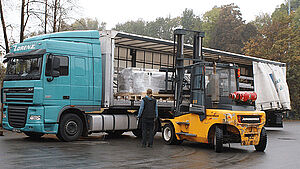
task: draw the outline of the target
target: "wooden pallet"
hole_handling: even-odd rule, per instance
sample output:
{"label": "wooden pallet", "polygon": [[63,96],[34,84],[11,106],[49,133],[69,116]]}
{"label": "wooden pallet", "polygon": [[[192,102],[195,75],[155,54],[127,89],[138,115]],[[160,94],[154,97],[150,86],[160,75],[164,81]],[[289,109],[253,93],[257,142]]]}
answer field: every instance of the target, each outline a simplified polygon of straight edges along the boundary
{"label": "wooden pallet", "polygon": [[[146,95],[146,93],[129,93],[125,92],[127,93],[118,93],[114,95],[115,99],[127,100],[136,101],[141,101]],[[174,99],[174,95],[172,94],[165,94],[153,93],[153,97],[158,100],[165,101],[173,101]]]}

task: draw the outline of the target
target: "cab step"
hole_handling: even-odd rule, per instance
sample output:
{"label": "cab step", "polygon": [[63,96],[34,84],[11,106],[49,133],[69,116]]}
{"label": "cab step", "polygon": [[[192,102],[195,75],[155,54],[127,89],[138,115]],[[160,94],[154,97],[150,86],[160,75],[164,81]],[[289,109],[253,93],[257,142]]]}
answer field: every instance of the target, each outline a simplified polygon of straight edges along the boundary
{"label": "cab step", "polygon": [[179,125],[183,125],[182,124],[186,125],[190,125],[190,123],[188,122],[175,122]]}
{"label": "cab step", "polygon": [[175,134],[188,136],[196,137],[197,135],[196,134],[192,134],[185,132],[180,132]]}

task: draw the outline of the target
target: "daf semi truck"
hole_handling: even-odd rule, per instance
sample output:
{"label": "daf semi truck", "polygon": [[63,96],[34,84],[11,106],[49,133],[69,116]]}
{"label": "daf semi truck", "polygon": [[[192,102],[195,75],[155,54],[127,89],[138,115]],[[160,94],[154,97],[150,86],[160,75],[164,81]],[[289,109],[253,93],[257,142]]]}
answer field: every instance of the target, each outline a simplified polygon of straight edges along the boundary
{"label": "daf semi truck", "polygon": [[[39,138],[45,134],[56,134],[61,141],[73,141],[82,136],[86,136],[94,132],[106,132],[112,135],[119,135],[126,131],[132,131],[137,136],[141,135],[136,116],[141,101],[142,93],[120,92],[120,81],[118,77],[124,69],[137,68],[143,71],[147,69],[165,71],[175,67],[174,42],[115,31],[73,31],[48,34],[29,38],[22,43],[13,45],[10,53],[4,57],[7,64],[7,70],[2,89],[3,117],[3,129],[22,132],[31,137]],[[255,62],[284,66],[286,64],[207,48],[203,48],[204,58],[208,61],[220,61],[224,63],[234,63],[245,69]],[[168,119],[174,117],[175,94],[166,87],[164,91],[159,91],[156,95],[160,119]],[[184,55],[193,58],[193,45],[183,45],[185,51]],[[165,84],[175,90],[174,79],[168,77],[168,72],[166,72]],[[160,132],[162,120],[157,120],[155,129]],[[192,59],[183,61],[184,66],[193,64]],[[147,73],[147,76],[152,76],[152,73]]]}

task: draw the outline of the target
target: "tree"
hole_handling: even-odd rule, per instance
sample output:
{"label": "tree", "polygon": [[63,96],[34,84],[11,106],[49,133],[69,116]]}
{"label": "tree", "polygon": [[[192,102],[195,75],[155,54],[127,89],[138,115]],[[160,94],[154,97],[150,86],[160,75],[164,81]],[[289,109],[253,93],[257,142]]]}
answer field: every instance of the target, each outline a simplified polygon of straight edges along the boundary
{"label": "tree", "polygon": [[211,10],[206,12],[203,16],[202,31],[205,32],[204,42],[204,46],[208,47],[212,37],[212,30],[216,29],[215,28],[216,22],[218,21],[221,9],[222,8],[217,7],[213,7]]}
{"label": "tree", "polygon": [[[144,35],[159,38],[169,40],[173,40],[173,32],[176,28],[180,28],[200,31],[201,29],[201,21],[200,17],[195,15],[191,9],[185,9],[185,12],[184,10],[181,17],[179,17],[171,18],[170,16],[163,18],[165,17],[159,17],[154,21],[147,22],[141,19],[139,19],[136,21],[129,21],[122,24],[117,24],[114,29],[115,30],[142,35]],[[187,34],[185,40],[186,43],[191,43],[193,39],[193,35],[191,34]]]}
{"label": "tree", "polygon": [[172,40],[173,38],[173,30],[180,25],[180,17],[172,18],[169,16],[165,18],[161,17],[155,19],[157,20],[149,22],[146,25],[146,34],[149,36],[167,40]]}
{"label": "tree", "polygon": [[123,24],[120,23],[115,26],[114,30],[123,31],[129,33],[133,33],[141,35],[147,35],[146,28],[146,24],[147,24],[144,20],[140,19],[136,20],[138,21],[128,21]]}
{"label": "tree", "polygon": [[[181,18],[181,25],[183,29],[193,30],[197,31],[201,31],[201,21],[200,17],[195,15],[192,9],[188,9],[186,8],[183,12]],[[185,42],[186,43],[192,44],[193,40],[193,33],[189,33],[186,35]]]}
{"label": "tree", "polygon": [[105,30],[106,24],[105,22],[98,23],[100,22],[96,19],[86,18],[82,18],[75,21],[75,22],[70,25],[70,30]]}
{"label": "tree", "polygon": [[227,51],[238,53],[242,53],[242,48],[244,47],[244,43],[248,41],[248,39],[256,34],[256,30],[255,26],[250,23],[246,25],[242,19],[242,16],[238,6],[237,6],[233,4],[228,4],[230,5],[226,5],[222,6],[219,15],[219,17],[216,22],[215,26],[214,26],[210,36],[209,47]]}
{"label": "tree", "polygon": [[9,53],[9,47],[7,35],[6,28],[6,26],[3,13],[2,0],[0,0],[0,12],[1,22],[3,30],[3,34],[5,43],[5,49],[6,53]]}

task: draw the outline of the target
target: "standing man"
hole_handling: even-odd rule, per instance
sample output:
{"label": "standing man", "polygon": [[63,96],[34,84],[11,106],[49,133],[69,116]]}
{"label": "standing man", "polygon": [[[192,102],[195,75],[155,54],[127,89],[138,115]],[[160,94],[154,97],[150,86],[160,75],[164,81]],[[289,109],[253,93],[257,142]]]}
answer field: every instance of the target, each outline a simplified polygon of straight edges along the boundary
{"label": "standing man", "polygon": [[142,119],[142,147],[145,148],[148,140],[148,147],[152,148],[153,143],[154,131],[154,122],[155,120],[158,116],[158,111],[156,99],[152,98],[152,91],[153,90],[149,89],[147,91],[147,96],[142,99],[138,115],[137,117]]}

